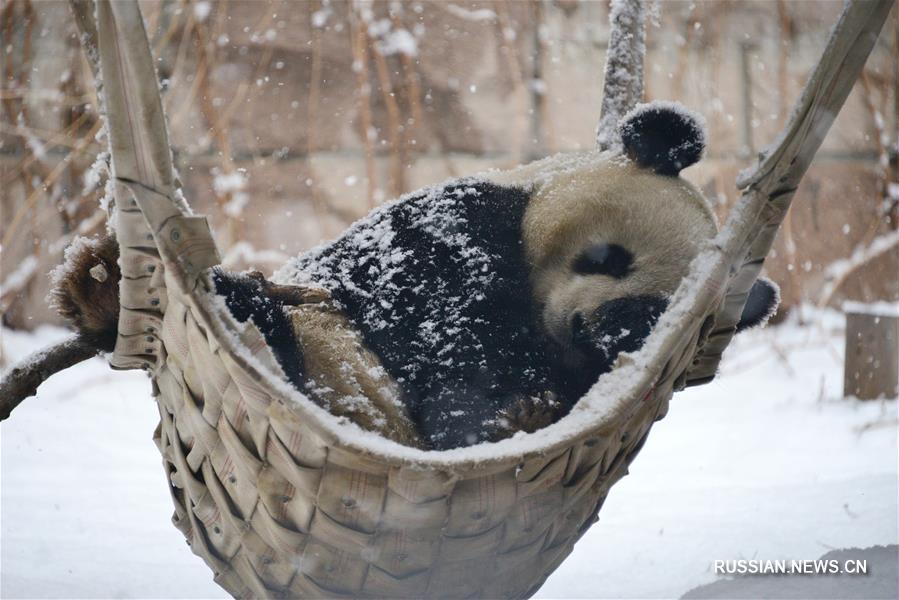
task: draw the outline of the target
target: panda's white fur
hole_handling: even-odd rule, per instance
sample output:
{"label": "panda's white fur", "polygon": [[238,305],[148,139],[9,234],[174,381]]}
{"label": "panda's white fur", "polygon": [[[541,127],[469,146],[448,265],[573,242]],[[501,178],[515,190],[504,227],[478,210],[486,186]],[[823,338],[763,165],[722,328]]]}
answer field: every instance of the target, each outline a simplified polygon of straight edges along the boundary
{"label": "panda's white fur", "polygon": [[[489,178],[498,184],[527,187],[531,192],[531,199],[524,216],[522,231],[526,254],[531,272],[532,292],[541,310],[541,319],[546,333],[563,349],[571,353],[564,359],[575,364],[581,358],[571,344],[571,319],[574,314],[591,315],[608,300],[650,294],[671,295],[686,273],[702,242],[717,234],[716,219],[707,201],[695,187],[683,178],[657,174],[616,153],[589,151],[554,156],[513,170],[494,174]],[[633,252],[633,267],[627,276],[620,279],[602,275],[580,275],[572,272],[572,263],[586,248],[599,243],[617,244]]]}

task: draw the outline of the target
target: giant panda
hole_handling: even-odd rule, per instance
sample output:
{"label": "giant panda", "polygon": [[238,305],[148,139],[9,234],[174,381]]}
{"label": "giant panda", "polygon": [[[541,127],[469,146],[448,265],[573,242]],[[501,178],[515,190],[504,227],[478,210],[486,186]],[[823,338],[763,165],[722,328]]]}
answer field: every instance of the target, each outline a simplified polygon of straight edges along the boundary
{"label": "giant panda", "polygon": [[[678,174],[700,159],[706,141],[699,119],[671,102],[638,106],[620,124],[622,151],[590,151],[555,156],[514,169],[458,179],[404,196],[373,211],[332,242],[298,256],[274,275],[275,285],[323,288],[331,301],[325,311],[309,312],[317,325],[296,328],[296,310],[263,278],[214,270],[209,279],[237,321],[252,320],[263,333],[287,380],[308,393],[313,369],[332,368],[369,377],[368,389],[384,387],[381,370],[398,390],[404,411],[389,407],[405,434],[392,439],[438,451],[489,441],[545,426],[567,413],[600,376],[612,369],[619,354],[639,350],[704,242],[717,233],[713,212],[699,191]],[[98,294],[95,288],[116,286],[118,275],[98,283],[87,273],[96,262],[114,262],[115,241],[88,252],[57,282],[56,301],[86,339],[102,340],[104,350],[111,350],[118,313],[118,294]],[[778,298],[776,286],[764,279],[753,286],[738,329],[761,323],[775,310]],[[323,362],[303,353],[322,345],[348,355]],[[359,343],[316,344],[336,328]],[[116,302],[99,312],[92,299],[103,296]],[[325,373],[332,383],[343,376]]]}
{"label": "giant panda", "polygon": [[[614,362],[620,353],[638,350],[665,308],[703,242],[718,232],[713,212],[699,191],[678,174],[699,159],[704,149],[704,133],[699,119],[674,103],[653,103],[636,108],[620,124],[623,152],[591,151],[551,157],[516,169],[454,180],[407,195],[374,211],[333,242],[303,254],[276,273],[275,282],[323,285],[400,387],[412,417],[430,448],[446,449],[470,445],[541,426],[564,415]],[[777,295],[771,283],[759,281],[740,327],[760,322],[775,309]]]}

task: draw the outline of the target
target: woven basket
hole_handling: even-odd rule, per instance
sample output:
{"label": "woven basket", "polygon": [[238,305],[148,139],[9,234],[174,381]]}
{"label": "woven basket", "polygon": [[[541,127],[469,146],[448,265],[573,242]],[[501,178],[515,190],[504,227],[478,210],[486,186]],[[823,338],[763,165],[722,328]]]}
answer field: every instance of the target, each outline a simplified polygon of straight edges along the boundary
{"label": "woven basket", "polygon": [[783,143],[761,163],[722,233],[701,254],[644,348],[602,379],[565,419],[536,433],[498,443],[442,452],[407,449],[335,419],[276,376],[279,368],[256,328],[236,324],[212,298],[207,269],[220,262],[206,219],[192,215],[177,190],[152,61],[137,2],[98,3],[98,38],[115,182],[114,224],[120,245],[122,265],[120,335],[110,363],[117,368],[144,368],[150,372],[161,419],[154,438],[162,454],[175,508],[174,523],[214,572],[216,582],[236,597],[525,597],[535,592],[593,522],[612,485],[625,474],[655,421],[665,414],[672,391],[711,379],[798,182],[863,64],[891,2],[850,4],[807,88]]}

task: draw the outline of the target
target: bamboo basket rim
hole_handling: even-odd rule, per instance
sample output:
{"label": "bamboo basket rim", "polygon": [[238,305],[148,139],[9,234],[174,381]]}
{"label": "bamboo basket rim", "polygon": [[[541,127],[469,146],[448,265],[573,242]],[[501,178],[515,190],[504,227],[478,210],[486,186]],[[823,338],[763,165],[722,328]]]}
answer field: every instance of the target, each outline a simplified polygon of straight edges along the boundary
{"label": "bamboo basket rim", "polygon": [[[313,428],[333,445],[353,451],[393,467],[434,468],[457,471],[487,471],[558,451],[584,439],[613,432],[633,408],[633,401],[642,398],[653,385],[673,348],[686,333],[697,314],[701,319],[720,295],[730,262],[721,242],[735,245],[736,237],[729,240],[716,238],[691,266],[691,272],[678,289],[674,300],[641,350],[625,357],[622,364],[599,380],[566,417],[533,433],[522,433],[515,438],[448,450],[423,450],[405,446],[345,422],[313,403],[310,399],[240,347],[237,339],[228,328],[227,320],[218,315],[219,308],[206,297],[193,297],[194,305],[221,346],[242,369],[254,376],[273,398],[287,400],[282,406]],[[700,292],[690,295],[685,288],[695,283],[700,286]],[[751,228],[751,223],[741,229]]]}

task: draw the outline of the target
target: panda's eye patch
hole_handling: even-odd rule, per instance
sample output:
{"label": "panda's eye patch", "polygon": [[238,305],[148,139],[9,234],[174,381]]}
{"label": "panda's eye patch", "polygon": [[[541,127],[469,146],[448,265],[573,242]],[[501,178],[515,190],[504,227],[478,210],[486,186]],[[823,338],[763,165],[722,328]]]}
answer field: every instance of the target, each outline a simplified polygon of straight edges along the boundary
{"label": "panda's eye patch", "polygon": [[591,246],[577,257],[573,264],[572,268],[575,273],[585,275],[605,275],[620,279],[626,276],[630,271],[634,256],[625,248],[617,244],[600,243]]}

